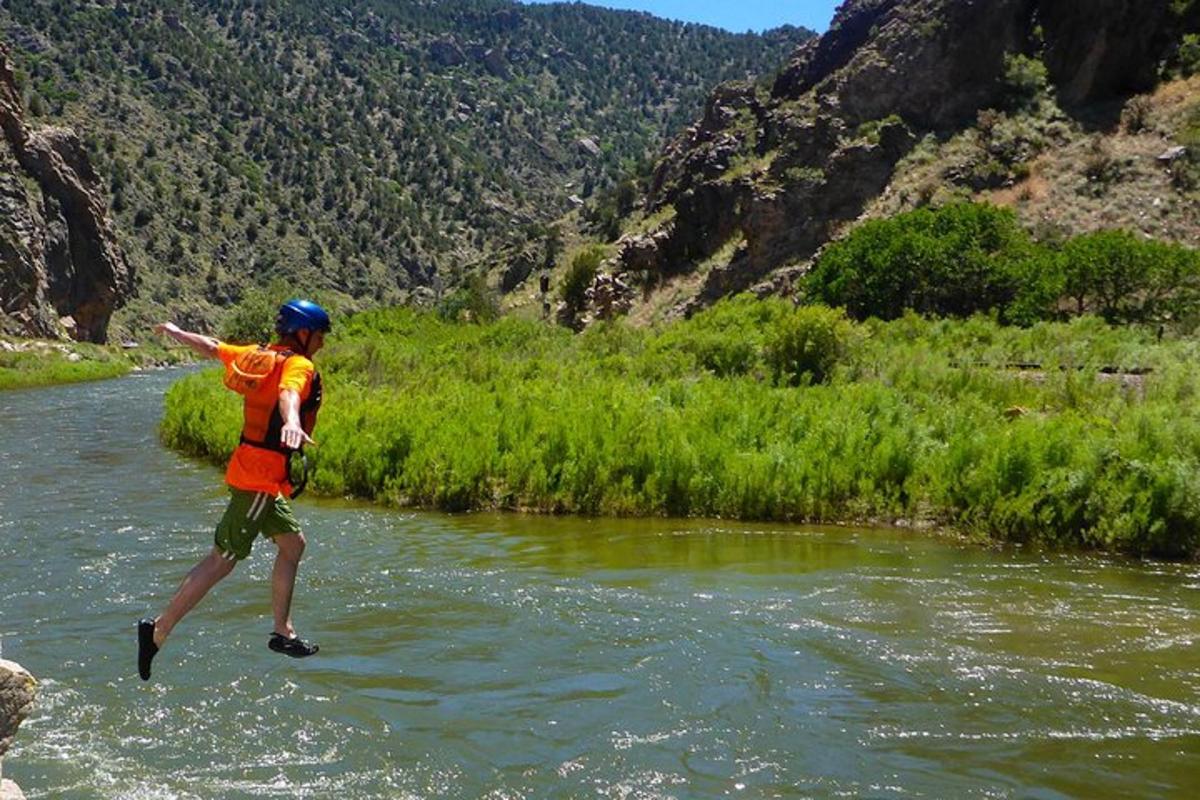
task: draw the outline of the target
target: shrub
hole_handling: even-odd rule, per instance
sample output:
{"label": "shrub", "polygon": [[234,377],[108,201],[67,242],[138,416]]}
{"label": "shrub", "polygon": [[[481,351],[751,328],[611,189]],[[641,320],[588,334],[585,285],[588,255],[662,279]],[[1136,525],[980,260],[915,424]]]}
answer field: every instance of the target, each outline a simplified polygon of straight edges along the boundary
{"label": "shrub", "polygon": [[499,296],[488,284],[485,275],[473,274],[467,278],[464,284],[444,298],[438,306],[438,314],[442,319],[450,321],[464,319],[471,322],[484,323],[492,322],[500,318],[501,310]]}
{"label": "shrub", "polygon": [[1117,181],[1122,176],[1122,166],[1103,137],[1097,135],[1089,144],[1088,151],[1084,161],[1084,173],[1090,181],[1102,188]]}
{"label": "shrub", "polygon": [[1189,77],[1200,72],[1200,34],[1190,33],[1183,36],[1177,55],[1180,72],[1182,77]]}
{"label": "shrub", "polygon": [[573,314],[582,310],[586,304],[586,292],[593,282],[606,253],[605,248],[599,245],[591,245],[577,252],[572,257],[562,283],[561,297]]}
{"label": "shrub", "polygon": [[658,335],[651,345],[648,357],[657,360],[668,360],[676,353],[687,356],[690,369],[703,369],[721,377],[754,373],[762,364],[762,357],[767,338],[778,320],[792,313],[792,304],[777,298],[759,300],[748,293],[723,301],[685,320],[669,326]]}
{"label": "shrub", "polygon": [[1035,105],[1039,99],[1046,95],[1049,86],[1048,71],[1044,63],[1038,58],[1017,54],[1005,56],[1003,83],[1006,99],[1010,108],[1019,109],[1028,108]]}
{"label": "shrub", "polygon": [[[280,306],[288,300],[305,294],[302,289],[277,278],[266,287],[247,291],[223,318],[218,330],[219,337],[226,341],[245,344],[270,342],[274,337],[274,323]],[[307,297],[324,306],[332,314],[336,313],[337,304],[334,298],[325,296],[321,291]]]}
{"label": "shrub", "polygon": [[244,344],[269,342],[274,336],[274,321],[280,306],[291,297],[291,289],[279,280],[267,287],[246,292],[235,306],[224,316],[218,331],[220,338],[227,341]]}
{"label": "shrub", "polygon": [[1150,114],[1153,109],[1153,103],[1148,95],[1139,95],[1130,99],[1123,108],[1121,116],[1121,125],[1127,133],[1139,133],[1147,128]]}
{"label": "shrub", "polygon": [[[852,317],[894,319],[910,309],[919,313],[962,317],[981,312],[995,312],[1002,321],[1024,325],[1061,316],[1064,311],[1099,314],[1111,323],[1179,320],[1200,316],[1200,253],[1179,245],[1149,241],[1129,232],[1110,230],[1080,236],[1055,246],[1035,243],[1017,224],[1011,211],[983,205],[960,204],[936,210],[924,209],[864,224],[826,250],[804,283],[808,299],[846,308]],[[1070,309],[1059,308],[1063,300],[1070,302]]]}
{"label": "shrub", "polygon": [[1024,258],[1019,260],[1014,267],[1017,289],[1012,301],[1002,310],[1001,316],[1004,322],[1025,326],[1031,325],[1041,320],[1053,319],[1060,316],[1059,305],[1064,293],[1064,281],[1061,252],[1049,247],[1033,247]]}
{"label": "shrub", "polygon": [[[1137,327],[1114,328],[1095,317],[1014,329],[987,318],[933,320],[910,314],[895,322],[850,323],[835,310],[741,297],[655,331],[637,330],[619,322],[598,326],[579,336],[529,320],[505,319],[482,325],[453,324],[410,309],[377,309],[338,323],[338,335],[319,361],[329,389],[311,460],[313,493],[454,510],[504,508],[592,514],[658,514],[801,520],[926,519],[1000,539],[1188,558],[1200,547],[1200,379],[1193,367],[1198,345],[1189,339],[1156,341],[1153,332]],[[214,370],[190,375],[168,394],[161,433],[170,445],[216,460],[226,459],[238,440],[239,403]],[[718,336],[750,344],[750,364],[778,370],[779,384],[811,384],[802,391],[767,384],[738,369],[719,377],[691,356],[689,346]],[[1154,369],[1137,391],[1097,377],[1094,369],[1106,364]],[[1062,365],[1031,381],[1002,368],[1013,361]]]}
{"label": "shrub", "polygon": [[853,330],[843,311],[820,306],[800,307],[774,322],[768,337],[763,358],[773,371],[777,383],[795,386],[807,383],[822,383],[829,377],[834,367],[848,352]]}

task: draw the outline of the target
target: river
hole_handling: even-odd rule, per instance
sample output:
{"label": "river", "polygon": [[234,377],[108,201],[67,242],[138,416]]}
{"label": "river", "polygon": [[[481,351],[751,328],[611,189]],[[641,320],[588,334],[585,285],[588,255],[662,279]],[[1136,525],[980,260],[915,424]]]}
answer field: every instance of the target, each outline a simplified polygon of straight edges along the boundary
{"label": "river", "polygon": [[160,610],[190,566],[206,553],[225,499],[218,470],[180,458],[157,444],[162,392],[179,373],[150,372],[114,381],[0,394],[0,656],[20,662],[41,679],[40,701],[4,762],[4,772],[35,798],[416,798],[1185,797],[1200,783],[1200,566],[980,548],[906,532],[696,521],[626,520],[408,513],[304,498],[296,504],[310,540],[294,603],[297,627],[323,647],[313,659],[290,660],[268,651],[271,547],[266,541],[177,628],[146,684],[135,675],[135,620]]}

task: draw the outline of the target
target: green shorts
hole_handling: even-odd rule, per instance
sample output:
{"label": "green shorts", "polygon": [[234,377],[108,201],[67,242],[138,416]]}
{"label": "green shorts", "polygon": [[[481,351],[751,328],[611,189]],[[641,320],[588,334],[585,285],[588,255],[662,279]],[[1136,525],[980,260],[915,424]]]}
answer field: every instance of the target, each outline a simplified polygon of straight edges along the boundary
{"label": "green shorts", "polygon": [[286,498],[281,495],[272,495],[268,493],[231,489],[231,499],[216,529],[214,543],[225,558],[238,562],[249,556],[254,539],[260,534],[272,540],[276,535],[300,533],[301,528]]}

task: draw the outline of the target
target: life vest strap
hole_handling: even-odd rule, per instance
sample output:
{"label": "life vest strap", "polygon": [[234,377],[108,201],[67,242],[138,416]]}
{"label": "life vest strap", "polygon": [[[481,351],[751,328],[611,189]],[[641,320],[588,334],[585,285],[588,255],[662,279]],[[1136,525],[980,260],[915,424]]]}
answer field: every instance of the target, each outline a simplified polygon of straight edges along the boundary
{"label": "life vest strap", "polygon": [[253,447],[283,454],[284,455],[290,455],[294,450],[281,444],[273,444],[263,441],[258,441],[250,439],[243,434],[239,438],[240,444],[248,445]]}

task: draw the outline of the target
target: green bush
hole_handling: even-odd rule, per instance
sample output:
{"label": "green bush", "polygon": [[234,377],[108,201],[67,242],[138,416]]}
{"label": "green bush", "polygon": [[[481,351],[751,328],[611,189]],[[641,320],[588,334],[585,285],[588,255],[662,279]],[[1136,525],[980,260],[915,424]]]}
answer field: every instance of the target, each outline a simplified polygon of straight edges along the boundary
{"label": "green bush", "polygon": [[851,324],[842,311],[818,306],[797,309],[777,320],[771,329],[765,350],[765,361],[771,368],[778,383],[795,386],[807,383],[822,383],[828,378],[836,364],[843,359],[849,349],[853,331]]}
{"label": "green bush", "polygon": [[133,365],[129,359],[116,354],[106,347],[76,343],[70,347],[79,357],[73,361],[55,346],[33,347],[27,350],[0,350],[0,390],[24,388],[114,378],[129,372]]}
{"label": "green bush", "polygon": [[561,297],[573,313],[582,309],[586,304],[586,291],[591,286],[606,255],[605,247],[598,245],[591,245],[577,252],[571,258],[561,286]]}
{"label": "green bush", "polygon": [[1200,34],[1190,33],[1183,36],[1178,49],[1177,58],[1182,77],[1189,77],[1200,72]]}
{"label": "green bush", "polygon": [[218,336],[225,341],[244,344],[269,342],[275,339],[274,325],[278,310],[284,302],[297,297],[304,297],[320,304],[335,317],[340,304],[337,298],[319,290],[307,295],[302,287],[297,287],[281,280],[275,280],[265,287],[248,290],[225,316],[218,330]]}
{"label": "green bush", "polygon": [[1073,313],[1096,313],[1113,323],[1144,323],[1194,319],[1200,316],[1200,254],[1184,246],[1147,240],[1129,232],[1110,230],[1080,236],[1056,246],[1033,243],[1010,210],[965,202],[935,210],[921,209],[888,219],[866,222],[824,252],[803,285],[810,300],[845,308],[853,318],[895,319],[909,309],[924,314],[963,317],[978,313],[995,313],[1002,321],[1024,325]]}
{"label": "green bush", "polygon": [[808,297],[828,305],[844,307],[855,318],[877,317],[892,320],[908,309],[940,315],[963,316],[1008,305],[1018,293],[1020,269],[1034,248],[1011,210],[981,204],[957,203],[936,210],[920,209],[888,219],[870,221],[855,229],[851,235],[827,248],[804,283]]}
{"label": "green bush", "polygon": [[501,311],[499,295],[488,284],[484,275],[473,274],[462,285],[441,301],[438,307],[438,313],[441,318],[449,321],[462,320],[480,323],[493,322],[499,318]]}
{"label": "green bush", "polygon": [[291,288],[281,282],[276,282],[265,288],[253,289],[246,292],[235,306],[225,315],[217,333],[222,340],[240,344],[265,343],[274,339],[274,322],[280,306],[293,296]]}
{"label": "green bush", "polygon": [[705,370],[721,377],[754,373],[764,366],[762,358],[767,339],[776,322],[792,312],[791,304],[779,299],[758,300],[751,295],[741,295],[724,301],[685,320],[665,327],[649,345],[651,356],[646,361],[657,364],[670,364],[678,354],[686,357],[688,370]]}
{"label": "green bush", "polygon": [[1091,311],[1114,323],[1164,321],[1195,313],[1200,297],[1200,256],[1194,251],[1176,245],[1146,240],[1126,231],[1102,231],[1073,238],[1065,244],[1062,251],[1063,293],[1074,301],[1077,312]]}
{"label": "green bush", "polygon": [[1019,54],[1005,56],[1003,83],[1006,99],[1010,108],[1017,109],[1028,108],[1037,104],[1038,100],[1048,94],[1049,84],[1048,70],[1042,59]]}

